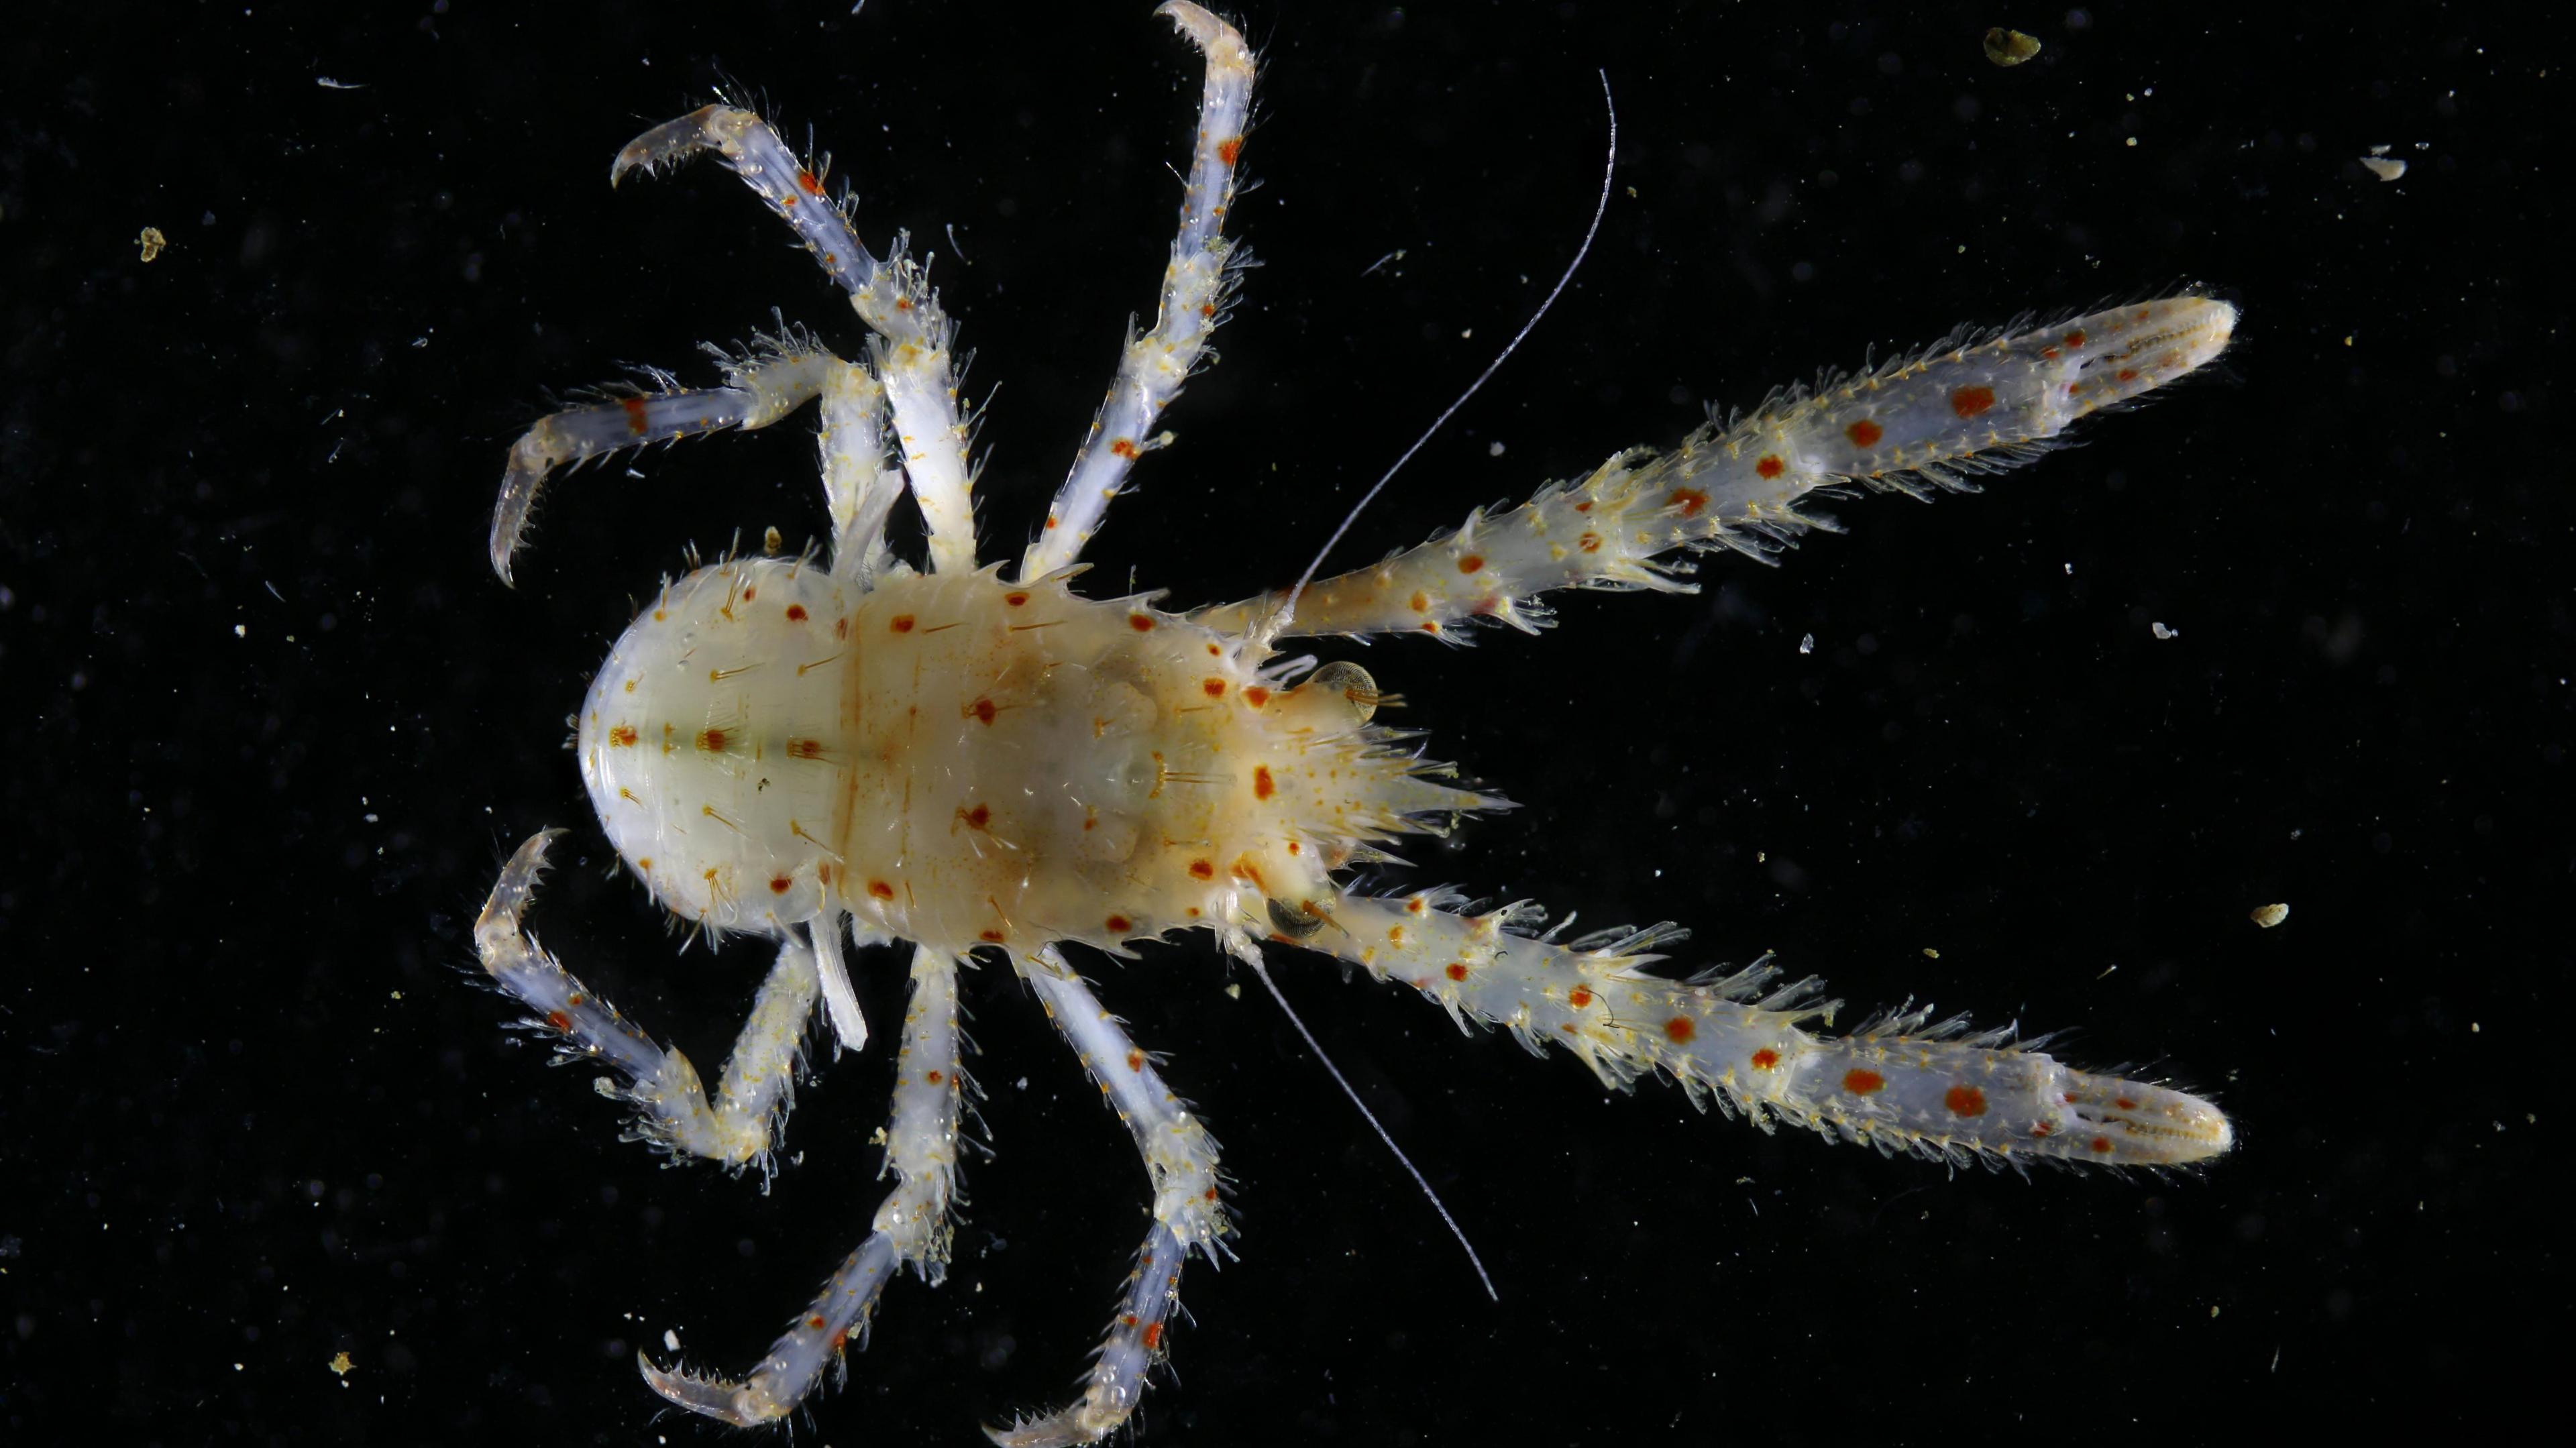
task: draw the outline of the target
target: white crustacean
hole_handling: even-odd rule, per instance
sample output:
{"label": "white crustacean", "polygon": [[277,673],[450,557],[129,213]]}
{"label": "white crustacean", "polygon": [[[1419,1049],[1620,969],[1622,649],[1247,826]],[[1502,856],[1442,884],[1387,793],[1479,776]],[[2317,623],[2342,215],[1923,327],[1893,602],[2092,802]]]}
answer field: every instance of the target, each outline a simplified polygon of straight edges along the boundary
{"label": "white crustacean", "polygon": [[[2033,459],[2072,421],[2192,372],[2226,347],[2235,309],[2194,291],[2009,335],[1963,336],[1867,373],[1793,390],[1668,452],[1621,452],[1591,474],[1364,569],[1191,614],[1077,593],[1078,558],[1224,315],[1239,261],[1223,234],[1254,76],[1242,37],[1196,4],[1162,6],[1205,57],[1200,127],[1155,323],[1134,335],[1070,475],[1017,567],[979,563],[949,320],[901,241],[880,261],[807,168],[752,111],[717,104],[648,131],[619,153],[611,180],[709,151],[774,207],[843,289],[872,335],[857,363],[782,324],[704,391],[665,386],[542,419],[513,448],[493,526],[491,560],[503,577],[547,472],[637,444],[771,423],[819,399],[829,557],[731,557],[667,584],[612,648],[577,716],[579,766],[608,838],[660,904],[709,931],[773,937],[779,953],[716,1089],[535,946],[520,927],[554,831],[527,840],[507,863],[475,930],[483,965],[568,1055],[610,1068],[601,1088],[637,1107],[640,1133],[675,1153],[765,1167],[817,1005],[846,1048],[869,1038],[847,971],[848,947],[912,943],[887,1155],[896,1182],[864,1239],[750,1374],[737,1382],[643,1364],[651,1386],[678,1405],[739,1425],[776,1421],[805,1398],[900,1268],[944,1276],[963,1087],[958,965],[979,951],[1024,979],[1133,1132],[1153,1184],[1152,1225],[1083,1395],[1055,1414],[987,1431],[1005,1445],[1095,1442],[1128,1419],[1157,1360],[1186,1257],[1223,1251],[1229,1229],[1214,1141],[1070,965],[1066,944],[1107,952],[1202,927],[1250,963],[1265,940],[1318,951],[1419,989],[1456,1016],[1568,1049],[1614,1088],[1658,1073],[1733,1112],[1938,1160],[2175,1166],[2226,1151],[2232,1124],[2209,1102],[2165,1086],[2080,1072],[2013,1038],[1901,1010],[1834,1037],[1815,981],[1780,985],[1771,966],[1681,979],[1649,970],[1672,926],[1559,939],[1525,906],[1467,915],[1445,891],[1366,897],[1346,877],[1393,840],[1506,801],[1460,784],[1373,721],[1377,687],[1359,667],[1279,654],[1282,638],[1539,627],[1552,588],[1687,590],[1688,555],[1722,547],[1760,555],[1822,520],[1799,510],[1816,489],[1862,485],[1921,494]],[[920,565],[894,557],[884,524],[907,489],[928,524]]]}

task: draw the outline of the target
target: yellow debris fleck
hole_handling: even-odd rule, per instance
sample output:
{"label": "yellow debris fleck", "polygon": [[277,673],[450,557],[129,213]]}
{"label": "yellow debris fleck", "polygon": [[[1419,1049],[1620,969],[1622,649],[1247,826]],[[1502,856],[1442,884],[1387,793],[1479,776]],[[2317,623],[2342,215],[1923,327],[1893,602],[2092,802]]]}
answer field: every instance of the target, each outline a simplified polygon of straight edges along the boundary
{"label": "yellow debris fleck", "polygon": [[2038,39],[2025,33],[1995,26],[1986,31],[1982,40],[1982,48],[1987,59],[1995,65],[2008,68],[2020,65],[2038,54],[2043,46]]}
{"label": "yellow debris fleck", "polygon": [[167,246],[167,238],[157,227],[145,226],[139,235],[140,258],[143,263],[151,263]]}
{"label": "yellow debris fleck", "polygon": [[330,1370],[336,1374],[344,1376],[353,1369],[354,1364],[349,1352],[341,1351],[334,1356],[328,1365]]}
{"label": "yellow debris fleck", "polygon": [[2260,927],[2267,929],[2280,925],[2289,917],[2290,907],[2285,902],[2259,906],[2250,913],[2251,920]]}

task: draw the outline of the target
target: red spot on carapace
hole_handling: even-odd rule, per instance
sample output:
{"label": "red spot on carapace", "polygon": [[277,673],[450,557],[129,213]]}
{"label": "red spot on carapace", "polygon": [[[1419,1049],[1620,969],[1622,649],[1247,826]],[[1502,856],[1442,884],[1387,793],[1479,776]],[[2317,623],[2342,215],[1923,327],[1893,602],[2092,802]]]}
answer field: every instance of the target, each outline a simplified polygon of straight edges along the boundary
{"label": "red spot on carapace", "polygon": [[1950,407],[1958,417],[1969,420],[1994,408],[1996,398],[1992,388],[1980,385],[1964,387],[1954,390],[1949,397]]}
{"label": "red spot on carapace", "polygon": [[821,739],[802,737],[791,737],[786,744],[787,754],[792,758],[812,760],[819,758],[823,751],[823,745]]}
{"label": "red spot on carapace", "polygon": [[1980,1088],[1968,1085],[1953,1085],[1944,1095],[1944,1104],[1953,1114],[1963,1118],[1973,1118],[1983,1115],[1987,1108],[1986,1097]]}
{"label": "red spot on carapace", "polygon": [[2088,1144],[2091,1151],[2098,1154],[2109,1154],[2112,1150],[2112,1142],[2108,1137],[2096,1136]]}
{"label": "red spot on carapace", "polygon": [[1669,1039],[1678,1044],[1689,1042],[1696,1033],[1696,1023],[1687,1016],[1677,1016],[1670,1019],[1665,1023],[1664,1030]]}
{"label": "red spot on carapace", "polygon": [[2063,335],[2063,342],[2066,347],[2079,349],[2087,345],[2087,334],[2082,330],[2072,330]]}
{"label": "red spot on carapace", "polygon": [[2121,368],[2115,374],[2116,380],[2123,383],[2134,382],[2141,374],[2136,368]]}
{"label": "red spot on carapace", "polygon": [[1105,921],[1106,928],[1112,933],[1124,937],[1133,927],[1132,921],[1127,916],[1112,914]]}
{"label": "red spot on carapace", "polygon": [[1602,542],[1601,536],[1596,533],[1587,531],[1579,536],[1578,545],[1581,552],[1592,553],[1597,552]]}
{"label": "red spot on carapace", "polygon": [[637,742],[638,736],[637,731],[630,726],[620,725],[613,727],[609,733],[609,740],[613,747],[631,747]]}
{"label": "red spot on carapace", "polygon": [[730,740],[729,732],[723,729],[710,728],[699,731],[696,740],[696,746],[703,751],[713,753],[723,752],[727,747]]}
{"label": "red spot on carapace", "polygon": [[868,893],[876,899],[890,901],[895,897],[895,891],[889,883],[880,879],[871,879],[867,886]]}
{"label": "red spot on carapace", "polygon": [[1854,422],[1845,428],[1845,435],[1856,447],[1873,448],[1884,436],[1884,429],[1874,420],[1865,418]]}
{"label": "red spot on carapace", "polygon": [[2050,1123],[2042,1122],[2034,1124],[2030,1133],[2033,1138],[2044,1138],[2053,1134],[2055,1127]]}
{"label": "red spot on carapace", "polygon": [[1593,1001],[1594,995],[1587,987],[1577,987],[1570,992],[1568,997],[1569,1005],[1576,1009],[1586,1008]]}
{"label": "red spot on carapace", "polygon": [[800,168],[796,175],[797,185],[808,195],[818,197],[824,195],[824,188],[818,179],[808,170]]}
{"label": "red spot on carapace", "polygon": [[1410,596],[1409,605],[1415,612],[1426,612],[1430,605],[1430,600],[1426,592],[1416,591]]}
{"label": "red spot on carapace", "polygon": [[1407,901],[1407,909],[1410,913],[1419,914],[1425,913],[1427,906],[1424,899],[1417,896]]}
{"label": "red spot on carapace", "polygon": [[900,614],[893,617],[890,621],[890,628],[892,632],[900,634],[913,631],[916,621],[914,616],[910,614]]}
{"label": "red spot on carapace", "polygon": [[1751,1054],[1750,1061],[1753,1067],[1758,1070],[1770,1070],[1776,1068],[1780,1060],[1780,1055],[1774,1048],[1760,1048]]}
{"label": "red spot on carapace", "polygon": [[626,417],[630,433],[641,437],[647,430],[649,425],[647,400],[641,397],[630,397],[622,400],[621,405]]}
{"label": "red spot on carapace", "polygon": [[900,312],[907,312],[914,309],[914,303],[910,298],[898,297],[895,302],[896,309]]}
{"label": "red spot on carapace", "polygon": [[944,1079],[944,1073],[937,1069],[930,1069],[925,1074],[925,1079],[928,1084],[937,1085],[942,1083]]}
{"label": "red spot on carapace", "polygon": [[990,818],[990,811],[987,806],[980,803],[959,812],[959,818],[972,828],[980,830],[987,828]]}
{"label": "red spot on carapace", "polygon": [[1129,623],[1131,628],[1139,632],[1149,632],[1156,626],[1155,621],[1150,615],[1139,612],[1129,614]]}
{"label": "red spot on carapace", "polygon": [[1200,859],[1192,862],[1188,867],[1188,873],[1195,878],[1202,880],[1212,879],[1215,872],[1212,862],[1204,859]]}
{"label": "red spot on carapace", "polygon": [[1142,1344],[1148,1352],[1158,1351],[1164,1330],[1164,1323],[1157,1321],[1145,1325],[1142,1335]]}
{"label": "red spot on carapace", "polygon": [[1131,1073],[1140,1071],[1144,1065],[1146,1060],[1145,1054],[1140,1050],[1131,1048],[1126,1058],[1127,1068]]}
{"label": "red spot on carapace", "polygon": [[835,1331],[831,1339],[831,1346],[836,1355],[845,1352],[849,1331],[846,1327]]}
{"label": "red spot on carapace", "polygon": [[809,1316],[808,1325],[811,1329],[819,1330],[826,1326],[826,1319],[819,1314]]}
{"label": "red spot on carapace", "polygon": [[1453,962],[1446,967],[1446,974],[1451,981],[1463,982],[1469,974],[1469,966],[1463,962]]}
{"label": "red spot on carapace", "polygon": [[1876,1093],[1885,1086],[1885,1078],[1878,1072],[1861,1068],[1856,1068],[1846,1072],[1841,1085],[1847,1093],[1855,1095],[1868,1095]]}
{"label": "red spot on carapace", "polygon": [[756,599],[756,586],[745,587],[742,597],[747,602]]}
{"label": "red spot on carapace", "polygon": [[1255,767],[1253,785],[1257,799],[1268,800],[1276,790],[1270,769],[1265,765]]}
{"label": "red spot on carapace", "polygon": [[785,616],[789,621],[798,622],[806,621],[809,616],[808,611],[800,604],[790,604],[785,611]]}
{"label": "red spot on carapace", "polygon": [[1243,138],[1239,136],[1221,142],[1217,148],[1219,158],[1224,165],[1231,167],[1236,166],[1243,144]]}
{"label": "red spot on carapace", "polygon": [[1593,508],[1593,500],[1587,499],[1574,504],[1574,511],[1581,513],[1588,513]]}
{"label": "red spot on carapace", "polygon": [[1118,457],[1132,461],[1139,456],[1139,450],[1134,440],[1122,437],[1113,442],[1110,450]]}
{"label": "red spot on carapace", "polygon": [[784,875],[771,878],[770,887],[775,894],[785,894],[793,887],[793,881],[791,877]]}
{"label": "red spot on carapace", "polygon": [[1226,682],[1220,677],[1210,676],[1203,681],[1203,693],[1212,698],[1221,698],[1227,690]]}
{"label": "red spot on carapace", "polygon": [[975,718],[986,725],[991,725],[998,711],[997,707],[991,699],[978,697],[962,711],[966,716]]}
{"label": "red spot on carapace", "polygon": [[1785,470],[1785,461],[1776,454],[1766,454],[1757,460],[1755,470],[1758,476],[1766,480],[1778,478]]}
{"label": "red spot on carapace", "polygon": [[1302,854],[1302,843],[1295,840],[1289,840],[1286,845],[1287,852],[1293,856]]}
{"label": "red spot on carapace", "polygon": [[570,1032],[572,1021],[568,1014],[560,1010],[548,1012],[547,1021],[552,1027],[561,1032]]}
{"label": "red spot on carapace", "polygon": [[1250,686],[1241,691],[1241,697],[1250,707],[1259,708],[1264,707],[1271,694],[1268,689],[1260,686]]}
{"label": "red spot on carapace", "polygon": [[1459,571],[1463,574],[1473,574],[1482,570],[1486,561],[1479,555],[1470,553],[1461,557],[1458,563]]}
{"label": "red spot on carapace", "polygon": [[987,929],[979,933],[979,938],[987,943],[999,944],[1004,943],[1006,936],[999,929]]}
{"label": "red spot on carapace", "polygon": [[1668,505],[1678,506],[1684,517],[1696,517],[1705,507],[1708,501],[1708,494],[1703,490],[1684,488],[1674,490],[1668,498]]}
{"label": "red spot on carapace", "polygon": [[1004,599],[1006,605],[1015,608],[1025,605],[1031,595],[1024,591],[1013,591],[1005,594]]}
{"label": "red spot on carapace", "polygon": [[844,640],[848,637],[849,627],[849,622],[846,616],[835,620],[835,640]]}
{"label": "red spot on carapace", "polygon": [[2138,1105],[2136,1100],[2126,1097],[2115,1098],[2115,1106],[2122,1110],[2136,1110]]}

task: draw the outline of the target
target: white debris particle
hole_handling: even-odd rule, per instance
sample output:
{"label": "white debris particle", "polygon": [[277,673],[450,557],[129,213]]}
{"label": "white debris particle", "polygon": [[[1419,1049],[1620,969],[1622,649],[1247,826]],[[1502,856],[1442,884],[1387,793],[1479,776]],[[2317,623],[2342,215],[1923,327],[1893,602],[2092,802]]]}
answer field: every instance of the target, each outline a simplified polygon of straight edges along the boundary
{"label": "white debris particle", "polygon": [[1504,442],[1497,440],[1489,443],[1488,450],[1488,456],[1499,457],[1503,455],[1506,449]]}
{"label": "white debris particle", "polygon": [[2408,169],[2408,163],[2402,159],[2383,157],[2375,154],[2360,158],[2360,163],[2383,182],[2393,182],[2405,175]]}
{"label": "white debris particle", "polygon": [[2289,917],[2290,907],[2285,902],[2258,906],[2250,914],[2250,919],[2261,928],[2270,929],[2283,923]]}
{"label": "white debris particle", "polygon": [[1815,646],[1815,638],[1811,632],[1802,637],[1798,650],[1801,655],[1812,654]]}
{"label": "white debris particle", "polygon": [[2179,630],[2172,629],[2160,621],[2151,623],[2152,635],[2159,640],[2170,640],[2180,637]]}
{"label": "white debris particle", "polygon": [[246,638],[246,625],[237,623],[234,627],[234,633],[237,638]]}
{"label": "white debris particle", "polygon": [[676,1353],[681,1350],[681,1343],[675,1329],[666,1329],[663,1339],[667,1350]]}

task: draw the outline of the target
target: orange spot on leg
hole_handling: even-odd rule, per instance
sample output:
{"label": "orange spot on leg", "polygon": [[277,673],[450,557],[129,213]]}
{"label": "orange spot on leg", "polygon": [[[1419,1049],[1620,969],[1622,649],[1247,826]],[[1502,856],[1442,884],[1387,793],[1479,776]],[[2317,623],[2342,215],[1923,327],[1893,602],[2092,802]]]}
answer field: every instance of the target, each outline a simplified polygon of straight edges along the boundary
{"label": "orange spot on leg", "polygon": [[1973,1118],[1983,1115],[1987,1108],[1986,1099],[1981,1089],[1971,1085],[1954,1085],[1945,1093],[1944,1102],[1948,1110],[1961,1118]]}
{"label": "orange spot on leg", "polygon": [[1961,419],[1974,418],[1993,408],[1996,400],[1993,389],[1985,386],[1961,387],[1952,392],[1949,399],[1952,410]]}

